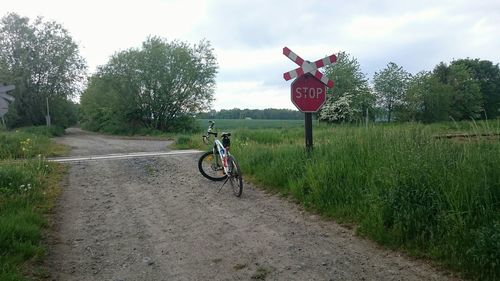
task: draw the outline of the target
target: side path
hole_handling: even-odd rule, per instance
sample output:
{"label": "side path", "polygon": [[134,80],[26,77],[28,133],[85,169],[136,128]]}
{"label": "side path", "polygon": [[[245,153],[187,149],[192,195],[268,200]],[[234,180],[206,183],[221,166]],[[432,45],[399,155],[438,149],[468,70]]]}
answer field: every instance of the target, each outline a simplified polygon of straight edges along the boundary
{"label": "side path", "polygon": [[199,175],[196,166],[197,154],[183,154],[157,157],[88,161],[72,163],[65,188],[56,209],[56,223],[47,260],[47,265],[54,280],[290,280],[454,280],[420,261],[415,261],[386,250],[382,250],[371,242],[353,236],[352,231],[304,212],[296,205],[274,195],[270,195],[247,184],[241,199],[235,198],[227,186],[217,193],[220,183],[211,182]]}

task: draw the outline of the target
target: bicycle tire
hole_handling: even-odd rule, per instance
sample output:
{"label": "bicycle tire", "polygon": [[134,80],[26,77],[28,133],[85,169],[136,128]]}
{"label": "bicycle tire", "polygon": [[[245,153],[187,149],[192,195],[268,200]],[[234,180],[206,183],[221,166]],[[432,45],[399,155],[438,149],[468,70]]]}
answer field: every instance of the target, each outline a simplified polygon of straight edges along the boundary
{"label": "bicycle tire", "polygon": [[201,174],[208,179],[215,181],[221,181],[227,178],[227,176],[224,172],[221,161],[219,157],[215,156],[215,161],[213,160],[214,156],[213,151],[208,151],[203,154],[199,159],[198,163],[198,167]]}
{"label": "bicycle tire", "polygon": [[230,155],[229,157],[228,155],[228,165],[230,165],[230,173],[229,180],[232,187],[233,192],[236,197],[240,197],[242,195],[243,187],[242,173],[241,172],[240,167],[234,156]]}

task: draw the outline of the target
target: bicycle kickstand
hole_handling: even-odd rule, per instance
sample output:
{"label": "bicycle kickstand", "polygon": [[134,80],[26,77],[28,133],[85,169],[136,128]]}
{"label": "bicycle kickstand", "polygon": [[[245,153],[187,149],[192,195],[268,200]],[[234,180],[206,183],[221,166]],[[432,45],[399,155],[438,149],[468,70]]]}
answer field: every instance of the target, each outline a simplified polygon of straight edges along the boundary
{"label": "bicycle kickstand", "polygon": [[218,192],[219,193],[223,187],[228,181],[229,179],[229,175],[219,189]]}

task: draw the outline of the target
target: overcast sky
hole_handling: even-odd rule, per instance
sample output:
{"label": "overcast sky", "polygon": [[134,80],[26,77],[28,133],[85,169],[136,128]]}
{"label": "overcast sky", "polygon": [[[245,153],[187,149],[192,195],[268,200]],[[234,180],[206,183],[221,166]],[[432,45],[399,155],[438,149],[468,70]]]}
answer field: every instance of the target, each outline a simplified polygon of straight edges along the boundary
{"label": "overcast sky", "polygon": [[290,81],[284,81],[281,74],[297,66],[282,54],[282,48],[286,46],[305,59],[314,60],[343,50],[358,60],[364,73],[371,79],[375,71],[382,70],[391,60],[412,73],[432,69],[438,62],[468,57],[486,59],[496,63],[500,63],[500,0],[461,1],[457,0],[421,1],[348,1],[292,0],[277,1],[267,0],[212,0],[208,1],[188,0],[144,0],[140,1],[90,0],[81,1],[31,0],[0,0],[0,18],[11,12],[33,19],[38,16],[61,23],[80,46],[81,54],[88,62],[90,74],[99,65],[105,64],[113,53],[133,47],[138,47],[150,35],[156,35],[171,40],[177,39],[194,44],[205,38],[211,42],[219,63],[219,70],[213,108],[295,108],[290,99]]}

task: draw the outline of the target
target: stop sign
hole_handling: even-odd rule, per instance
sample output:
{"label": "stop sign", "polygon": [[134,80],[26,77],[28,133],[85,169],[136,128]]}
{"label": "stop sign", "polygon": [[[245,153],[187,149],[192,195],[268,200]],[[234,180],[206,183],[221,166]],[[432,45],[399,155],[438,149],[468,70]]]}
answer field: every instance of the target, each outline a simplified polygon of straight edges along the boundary
{"label": "stop sign", "polygon": [[322,107],[326,100],[326,86],[321,81],[317,79],[312,75],[308,73],[299,77],[292,83],[291,88],[291,99],[295,106],[302,112],[316,112]]}

